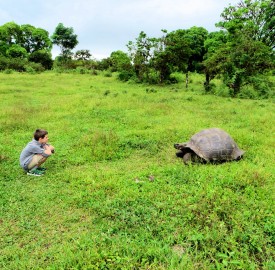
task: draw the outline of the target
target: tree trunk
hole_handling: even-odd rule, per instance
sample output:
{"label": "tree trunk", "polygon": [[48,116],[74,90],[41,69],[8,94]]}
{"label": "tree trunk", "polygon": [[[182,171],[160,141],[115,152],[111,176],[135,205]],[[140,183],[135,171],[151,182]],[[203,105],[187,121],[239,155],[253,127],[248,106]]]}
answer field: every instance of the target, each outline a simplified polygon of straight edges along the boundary
{"label": "tree trunk", "polygon": [[209,92],[210,90],[210,77],[209,73],[207,73],[205,74],[205,78],[204,87],[206,92]]}

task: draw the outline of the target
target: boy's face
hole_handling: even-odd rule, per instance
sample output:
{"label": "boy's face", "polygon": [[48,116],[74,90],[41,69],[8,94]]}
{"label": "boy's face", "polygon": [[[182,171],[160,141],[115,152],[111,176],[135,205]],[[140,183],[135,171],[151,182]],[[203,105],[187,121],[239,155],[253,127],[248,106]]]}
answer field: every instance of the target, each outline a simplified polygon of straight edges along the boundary
{"label": "boy's face", "polygon": [[44,138],[39,138],[39,142],[42,144],[49,142],[48,141],[48,135],[45,135]]}

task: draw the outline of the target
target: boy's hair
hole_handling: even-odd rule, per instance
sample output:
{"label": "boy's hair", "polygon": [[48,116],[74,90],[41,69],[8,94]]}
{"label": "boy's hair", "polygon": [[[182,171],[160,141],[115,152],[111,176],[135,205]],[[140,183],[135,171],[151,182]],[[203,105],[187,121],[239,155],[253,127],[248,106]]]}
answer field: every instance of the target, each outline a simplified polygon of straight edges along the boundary
{"label": "boy's hair", "polygon": [[34,138],[37,142],[39,139],[40,138],[44,139],[42,138],[46,137],[44,136],[48,134],[48,131],[41,129],[37,129],[34,133]]}

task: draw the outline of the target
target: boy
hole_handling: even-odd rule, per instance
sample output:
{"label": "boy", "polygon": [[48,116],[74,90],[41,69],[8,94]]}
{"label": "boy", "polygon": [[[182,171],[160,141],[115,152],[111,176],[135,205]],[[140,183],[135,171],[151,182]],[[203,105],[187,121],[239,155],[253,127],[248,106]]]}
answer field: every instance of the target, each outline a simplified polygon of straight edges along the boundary
{"label": "boy", "polygon": [[51,145],[47,144],[48,140],[48,132],[45,130],[41,129],[37,129],[34,133],[34,137],[32,141],[28,143],[26,147],[22,150],[20,157],[20,166],[26,171],[28,175],[39,176],[43,175],[44,174],[46,169],[45,168],[41,168],[40,165],[44,163],[50,155],[51,156],[54,152],[54,147]]}

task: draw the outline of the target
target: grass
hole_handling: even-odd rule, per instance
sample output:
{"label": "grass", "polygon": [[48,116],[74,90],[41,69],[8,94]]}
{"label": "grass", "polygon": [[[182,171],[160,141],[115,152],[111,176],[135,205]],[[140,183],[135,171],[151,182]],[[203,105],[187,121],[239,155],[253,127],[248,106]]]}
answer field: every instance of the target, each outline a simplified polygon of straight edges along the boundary
{"label": "grass", "polygon": [[[275,122],[274,103],[269,100],[243,100],[204,95],[202,91],[202,79],[197,75],[190,75],[191,84],[186,91],[183,84],[162,87],[118,82],[115,77],[47,73],[33,75],[12,73],[0,75],[0,251],[0,269],[242,269],[275,269],[274,248],[275,234],[274,211],[274,132]],[[184,165],[175,155],[174,143],[188,140],[194,133],[208,127],[219,127],[230,133],[241,149],[246,151],[244,160],[218,165]],[[37,127],[49,130],[50,142],[56,147],[56,153],[46,163],[48,170],[44,177],[33,177],[25,175],[19,166],[19,155],[26,143],[32,139],[32,134]]]}

